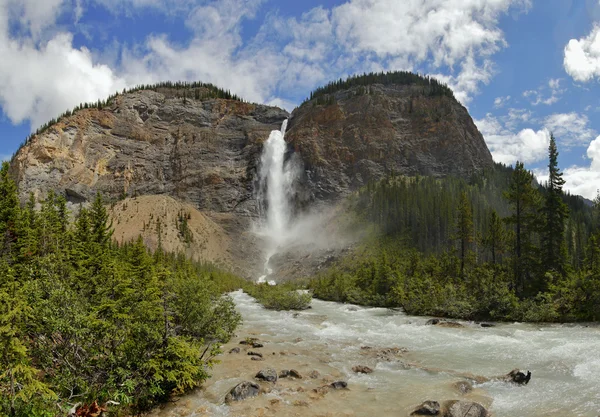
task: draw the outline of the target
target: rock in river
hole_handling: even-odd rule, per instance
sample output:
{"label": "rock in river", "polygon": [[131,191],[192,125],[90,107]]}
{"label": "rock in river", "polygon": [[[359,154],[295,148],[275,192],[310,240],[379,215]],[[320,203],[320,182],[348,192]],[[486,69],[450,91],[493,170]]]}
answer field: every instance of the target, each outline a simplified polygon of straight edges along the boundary
{"label": "rock in river", "polygon": [[440,414],[440,406],[439,402],[435,401],[425,401],[412,412],[410,416],[435,416]]}
{"label": "rock in river", "polygon": [[271,368],[267,368],[260,371],[256,374],[255,378],[265,381],[270,382],[276,382],[278,378],[276,370]]}
{"label": "rock in river", "polygon": [[259,385],[253,382],[245,381],[240,383],[230,390],[225,399],[225,402],[239,401],[248,398],[258,396],[260,389]]}
{"label": "rock in river", "polygon": [[483,406],[479,404],[474,402],[462,401],[449,401],[444,404],[445,410],[446,408],[445,417],[488,417],[489,415],[487,411]]}
{"label": "rock in river", "polygon": [[358,373],[369,374],[373,372],[373,369],[367,366],[361,365],[356,365],[358,366],[355,366],[351,369],[356,373]]}

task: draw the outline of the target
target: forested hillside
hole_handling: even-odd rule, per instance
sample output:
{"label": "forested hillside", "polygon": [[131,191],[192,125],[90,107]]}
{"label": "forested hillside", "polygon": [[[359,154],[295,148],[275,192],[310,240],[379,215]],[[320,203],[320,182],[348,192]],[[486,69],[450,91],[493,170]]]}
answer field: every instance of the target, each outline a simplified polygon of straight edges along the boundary
{"label": "forested hillside", "polygon": [[367,221],[378,225],[384,238],[376,238],[355,255],[338,263],[336,267],[312,280],[311,286],[317,297],[330,300],[387,306],[401,306],[409,313],[480,319],[546,321],[600,320],[600,195],[596,198],[594,208],[590,207],[579,197],[562,193],[562,175],[557,165],[558,152],[553,138],[549,150],[550,181],[541,187],[520,162],[514,169],[498,165],[467,181],[458,179],[413,178],[390,176],[385,180],[370,184],[359,192],[354,201],[355,210]]}
{"label": "forested hillside", "polygon": [[39,204],[32,198],[24,208],[19,206],[16,187],[8,175],[8,166],[5,162],[0,173],[0,368],[0,415],[27,417],[65,415],[74,403],[110,403],[111,415],[141,411],[175,393],[184,392],[200,385],[209,375],[208,370],[221,343],[228,341],[240,319],[231,300],[222,294],[240,286],[240,281],[207,265],[194,264],[183,257],[165,254],[160,248],[153,254],[149,254],[141,239],[118,247],[111,239],[112,232],[105,207],[99,194],[89,209],[82,208],[73,224],[64,198],[50,192]]}

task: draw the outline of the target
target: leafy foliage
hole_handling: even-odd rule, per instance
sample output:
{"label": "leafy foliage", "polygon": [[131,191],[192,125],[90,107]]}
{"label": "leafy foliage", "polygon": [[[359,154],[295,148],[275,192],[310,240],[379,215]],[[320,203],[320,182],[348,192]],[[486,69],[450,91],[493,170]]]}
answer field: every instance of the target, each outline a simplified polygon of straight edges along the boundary
{"label": "leafy foliage", "polygon": [[298,291],[294,285],[281,285],[273,286],[266,284],[254,284],[248,285],[243,289],[267,309],[278,310],[303,310],[309,308],[313,296],[309,293]]}
{"label": "leafy foliage", "polygon": [[209,265],[195,264],[183,257],[159,252],[150,255],[141,238],[134,242],[118,246],[112,242],[112,230],[101,196],[97,197],[89,209],[82,208],[74,223],[70,223],[64,199],[50,192],[37,211],[33,198],[21,209],[16,198],[16,189],[8,176],[8,165],[4,164],[0,173],[0,225],[4,238],[0,262],[0,415],[25,416],[59,416],[76,402],[105,404],[108,400],[118,402],[124,412],[139,412],[168,397],[197,387],[207,378],[220,344],[228,341],[241,319],[231,299],[222,294],[242,286],[242,281]]}

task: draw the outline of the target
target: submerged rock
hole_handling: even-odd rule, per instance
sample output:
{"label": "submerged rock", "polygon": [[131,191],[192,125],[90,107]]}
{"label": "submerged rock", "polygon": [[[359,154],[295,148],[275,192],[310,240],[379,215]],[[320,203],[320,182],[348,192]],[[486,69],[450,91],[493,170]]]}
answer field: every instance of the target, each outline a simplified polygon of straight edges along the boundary
{"label": "submerged rock", "polygon": [[263,357],[255,356],[251,356],[251,360],[256,361],[264,361],[264,358]]}
{"label": "submerged rock", "polygon": [[274,369],[270,368],[266,368],[258,372],[255,376],[256,379],[258,379],[269,382],[276,382],[278,378],[277,371]]}
{"label": "submerged rock", "polygon": [[399,360],[402,354],[408,352],[408,349],[395,347],[389,348],[375,348],[368,346],[361,346],[361,355],[370,356],[378,360],[390,362]]}
{"label": "submerged rock", "polygon": [[309,373],[309,377],[313,379],[316,379],[320,377],[320,373],[316,370],[314,370]]}
{"label": "submerged rock", "polygon": [[455,321],[451,321],[435,318],[432,319],[430,319],[424,324],[429,325],[433,325],[441,327],[454,328],[461,328],[465,326]]}
{"label": "submerged rock", "polygon": [[249,351],[247,354],[247,355],[252,356],[256,356],[261,358],[264,356],[261,353],[252,351]]}
{"label": "submerged rock", "polygon": [[444,416],[447,417],[488,417],[489,415],[487,411],[481,404],[473,402],[463,401],[449,401],[444,404],[444,408],[446,409]]}
{"label": "submerged rock", "polygon": [[454,383],[453,387],[462,394],[465,394],[470,392],[474,389],[473,388],[472,384],[467,381],[461,381]]}
{"label": "submerged rock", "polygon": [[357,365],[352,368],[353,372],[358,373],[369,374],[373,372],[373,369],[367,366],[361,365]]}
{"label": "submerged rock", "polygon": [[481,325],[480,326],[484,328],[489,328],[494,327],[497,325],[493,323],[483,322],[479,324]]}
{"label": "submerged rock", "polygon": [[435,401],[425,401],[412,412],[411,415],[422,416],[434,416],[440,414],[440,406],[439,402]]}
{"label": "submerged rock", "polygon": [[244,381],[232,388],[225,398],[225,402],[240,401],[248,398],[257,396],[260,391],[259,385],[253,382]]}
{"label": "submerged rock", "polygon": [[240,353],[240,348],[238,347],[236,347],[229,350],[229,354],[236,354]]}

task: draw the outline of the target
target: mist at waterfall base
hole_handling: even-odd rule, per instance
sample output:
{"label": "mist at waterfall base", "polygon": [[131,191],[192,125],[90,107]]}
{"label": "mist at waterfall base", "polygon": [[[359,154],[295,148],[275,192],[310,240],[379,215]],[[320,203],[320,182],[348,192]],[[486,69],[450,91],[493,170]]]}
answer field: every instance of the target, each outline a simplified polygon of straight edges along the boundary
{"label": "mist at waterfall base", "polygon": [[260,162],[257,196],[260,206],[261,218],[254,231],[264,241],[264,270],[256,282],[275,285],[276,281],[272,275],[273,271],[269,262],[274,255],[284,252],[294,246],[310,246],[313,250],[317,250],[334,246],[334,238],[323,233],[323,223],[327,218],[326,209],[320,210],[315,209],[299,214],[294,211],[293,203],[299,181],[302,175],[302,162],[296,154],[286,155],[287,147],[285,136],[288,120],[284,120],[280,130],[273,130],[268,139],[264,144]]}

